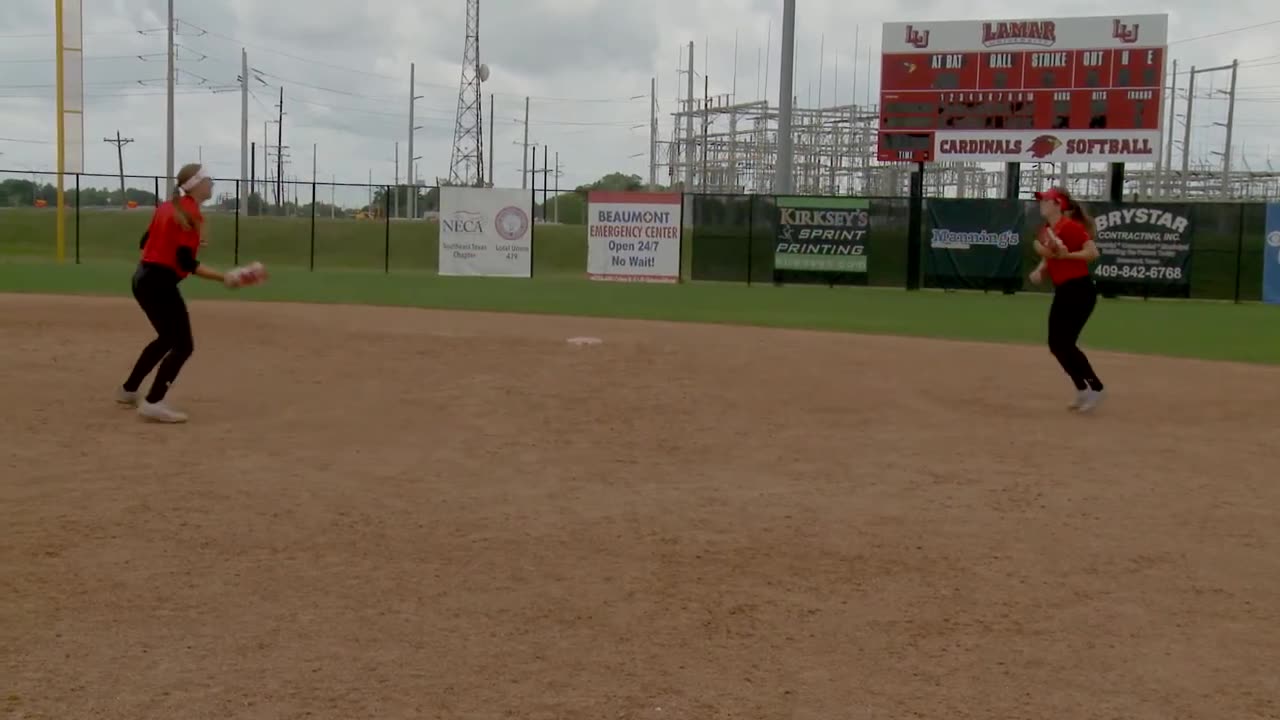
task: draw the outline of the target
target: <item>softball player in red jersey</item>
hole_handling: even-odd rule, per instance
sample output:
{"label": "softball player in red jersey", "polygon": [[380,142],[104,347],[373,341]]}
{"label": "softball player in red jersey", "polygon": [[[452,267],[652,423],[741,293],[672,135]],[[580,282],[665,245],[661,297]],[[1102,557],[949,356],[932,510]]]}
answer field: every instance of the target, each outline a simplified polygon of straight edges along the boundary
{"label": "softball player in red jersey", "polygon": [[1034,194],[1040,205],[1040,214],[1047,221],[1034,248],[1042,260],[1030,275],[1031,282],[1039,284],[1047,273],[1055,289],[1048,320],[1048,343],[1051,351],[1075,386],[1078,394],[1069,409],[1081,412],[1091,412],[1103,399],[1104,387],[1084,352],[1078,346],[1078,339],[1097,304],[1098,292],[1090,274],[1089,264],[1100,256],[1094,240],[1095,232],[1093,220],[1078,202],[1063,189],[1053,188]]}
{"label": "softball player in red jersey", "polygon": [[[137,406],[138,413],[145,419],[167,423],[185,423],[187,415],[172,408],[165,402],[165,395],[194,349],[189,315],[178,284],[190,274],[236,287],[258,281],[265,277],[259,266],[252,269],[236,269],[225,274],[201,263],[197,258],[202,241],[205,220],[199,206],[212,196],[213,181],[197,163],[182,168],[178,175],[173,198],[157,207],[142,242],[141,258],[132,280],[133,295],[157,333],[157,337],[142,350],[130,375],[118,390],[117,398],[120,403]],[[140,400],[138,391],[144,379],[158,364],[159,368],[148,394]]]}

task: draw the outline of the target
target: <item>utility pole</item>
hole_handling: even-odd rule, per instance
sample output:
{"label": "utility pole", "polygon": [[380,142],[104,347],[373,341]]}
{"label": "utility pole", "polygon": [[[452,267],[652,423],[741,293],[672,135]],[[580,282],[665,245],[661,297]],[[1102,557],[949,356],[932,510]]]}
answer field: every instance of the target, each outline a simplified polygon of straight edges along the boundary
{"label": "utility pole", "polygon": [[133,138],[122,138],[118,129],[116,138],[104,138],[105,142],[116,145],[118,151],[119,173],[122,208],[128,209],[127,201],[123,165],[123,159],[122,150],[124,145],[134,142]]}
{"label": "utility pole", "polygon": [[494,130],[494,94],[491,92],[490,97],[489,140],[489,156],[488,183],[489,187],[495,187],[494,174],[494,142],[493,138]]}
{"label": "utility pole", "polygon": [[[1226,127],[1227,145],[1224,160],[1221,193],[1225,198],[1228,192],[1230,161],[1229,156],[1234,117],[1235,82],[1238,65],[1238,60],[1229,65],[1224,65],[1215,67],[1198,69],[1193,65],[1191,69],[1188,92],[1187,111],[1184,135],[1182,192],[1185,198],[1188,183],[1187,172],[1190,149],[1190,138],[1192,122],[1192,113],[1195,84],[1195,78],[1196,74],[1232,70],[1232,78],[1228,116]],[[1215,125],[1224,126],[1224,123],[1214,123]]]}
{"label": "utility pole", "polygon": [[1185,198],[1188,190],[1188,177],[1193,103],[1195,88],[1196,67],[1193,65],[1190,70],[1186,111],[1182,152],[1182,164],[1180,181],[1181,191],[1181,196]]}
{"label": "utility pole", "polygon": [[247,51],[242,48],[241,96],[242,102],[241,133],[241,165],[240,182],[238,186],[238,214],[243,215],[247,213],[250,189],[248,117],[249,83],[248,74]]}
{"label": "utility pole", "polygon": [[416,64],[411,62],[410,75],[409,136],[408,141],[408,162],[406,178],[406,183],[410,188],[408,202],[409,216],[414,219],[418,217],[416,208],[417,200],[417,189],[415,169],[414,142],[414,135],[417,128],[414,123],[416,101],[422,97],[415,94],[416,88]]}
{"label": "utility pole", "polygon": [[270,196],[270,171],[269,157],[270,147],[269,142],[268,127],[271,121],[264,121],[263,126],[264,139],[263,168],[264,171],[263,182],[261,186],[261,203],[264,208],[267,204],[267,200]]}
{"label": "utility pole", "polygon": [[284,194],[283,173],[284,152],[283,139],[283,114],[284,88],[280,87],[280,95],[278,125],[277,160],[277,167],[278,197],[283,197],[287,202],[287,198]]}
{"label": "utility pole", "polygon": [[[536,143],[527,148],[525,166],[532,165],[532,169],[528,171],[529,178],[532,185],[532,193],[534,197],[534,202],[536,206],[537,185],[536,181],[537,169],[537,146]],[[536,207],[535,209],[535,219],[536,217]],[[531,154],[531,158],[527,157]]]}
{"label": "utility pole", "polygon": [[708,136],[710,116],[709,85],[709,77],[704,75],[704,93],[702,127],[702,157],[701,180],[702,193],[706,193],[708,189],[708,151],[709,141]]}
{"label": "utility pole", "polygon": [[527,184],[529,177],[528,159],[529,155],[529,143],[528,139],[529,129],[529,97],[526,96],[524,119],[524,129],[523,152],[521,189],[527,189]]}
{"label": "utility pole", "polygon": [[399,212],[398,201],[401,194],[399,179],[399,159],[398,140],[395,143],[395,157],[394,162],[395,166],[394,173],[394,181],[395,193],[393,197],[393,217],[399,217]]}
{"label": "utility pole", "polygon": [[555,154],[555,174],[554,172],[555,182],[554,197],[556,201],[553,212],[553,222],[558,223],[559,192],[560,164],[558,150]]}
{"label": "utility pole", "polygon": [[1162,197],[1167,194],[1166,189],[1169,177],[1172,173],[1172,165],[1173,133],[1176,122],[1177,59],[1172,61],[1172,73],[1170,79],[1170,85],[1166,88],[1169,93],[1168,128],[1166,144],[1162,166],[1158,182],[1158,194]]}
{"label": "utility pole", "polygon": [[176,73],[174,37],[175,25],[174,0],[168,0],[167,55],[167,125],[166,170],[166,197],[172,197],[175,181],[175,161],[174,138],[175,110],[174,102]]}
{"label": "utility pole", "polygon": [[657,168],[657,138],[658,128],[657,111],[656,88],[656,77],[651,79],[651,114],[650,127],[649,190],[652,191],[656,190],[657,182],[656,178]]}
{"label": "utility pole", "polygon": [[775,168],[774,193],[786,195],[792,192],[793,170],[793,141],[792,132],[793,88],[796,0],[783,0],[783,19],[780,79],[780,91],[778,137],[778,155]]}
{"label": "utility pole", "polygon": [[1233,130],[1238,68],[1238,59],[1231,63],[1231,75],[1228,106],[1228,112],[1225,130],[1225,143],[1221,194],[1223,199],[1228,199],[1230,195],[1230,179]]}
{"label": "utility pole", "polygon": [[684,192],[693,192],[693,179],[695,160],[695,142],[693,125],[694,103],[694,44],[691,40],[688,47],[688,70],[686,108],[688,114],[686,120],[686,146],[687,150],[685,154],[686,166],[684,185]]}
{"label": "utility pole", "polygon": [[544,161],[543,166],[543,222],[545,223],[547,219],[548,183],[548,179],[547,174],[549,170],[549,146],[543,145],[544,150],[543,157]]}

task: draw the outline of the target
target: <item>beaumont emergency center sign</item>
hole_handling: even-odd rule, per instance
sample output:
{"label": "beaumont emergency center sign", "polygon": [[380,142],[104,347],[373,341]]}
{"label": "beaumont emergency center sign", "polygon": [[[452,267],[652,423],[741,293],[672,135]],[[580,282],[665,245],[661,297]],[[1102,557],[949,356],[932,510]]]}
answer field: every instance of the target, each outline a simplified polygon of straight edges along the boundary
{"label": "beaumont emergency center sign", "polygon": [[1168,15],[1115,15],[1094,17],[888,23],[883,26],[878,160],[888,161],[935,162],[958,161],[997,162],[1107,162],[1156,163],[1162,144],[1162,108]]}
{"label": "beaumont emergency center sign", "polygon": [[681,193],[657,193],[592,191],[588,196],[588,277],[593,280],[674,283],[680,280],[682,200]]}

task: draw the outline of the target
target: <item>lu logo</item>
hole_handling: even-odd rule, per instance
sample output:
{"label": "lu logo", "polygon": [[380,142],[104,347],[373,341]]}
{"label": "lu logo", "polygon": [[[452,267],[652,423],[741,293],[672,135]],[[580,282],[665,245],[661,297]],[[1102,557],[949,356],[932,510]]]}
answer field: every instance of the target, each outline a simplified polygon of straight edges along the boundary
{"label": "lu logo", "polygon": [[919,49],[923,49],[928,47],[930,35],[930,30],[919,31],[912,25],[907,25],[905,32],[905,42],[914,47]]}
{"label": "lu logo", "polygon": [[1132,27],[1118,19],[1113,19],[1113,27],[1112,36],[1123,43],[1128,44],[1136,43],[1138,39],[1140,25],[1135,23]]}

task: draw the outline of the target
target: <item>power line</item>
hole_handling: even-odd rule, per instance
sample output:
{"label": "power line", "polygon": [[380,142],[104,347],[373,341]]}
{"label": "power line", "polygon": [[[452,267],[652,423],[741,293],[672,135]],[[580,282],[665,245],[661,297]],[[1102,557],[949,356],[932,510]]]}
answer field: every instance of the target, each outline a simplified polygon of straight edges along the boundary
{"label": "power line", "polygon": [[[56,63],[56,58],[32,58],[28,59],[0,59],[0,64],[33,64]],[[100,61],[130,59],[138,59],[141,57],[135,53],[130,55],[87,56],[82,57],[84,61]]]}
{"label": "power line", "polygon": [[1172,45],[1228,35],[1252,30],[1273,25],[1280,24],[1280,19],[1277,19],[1222,31],[1171,41],[1167,45]]}

